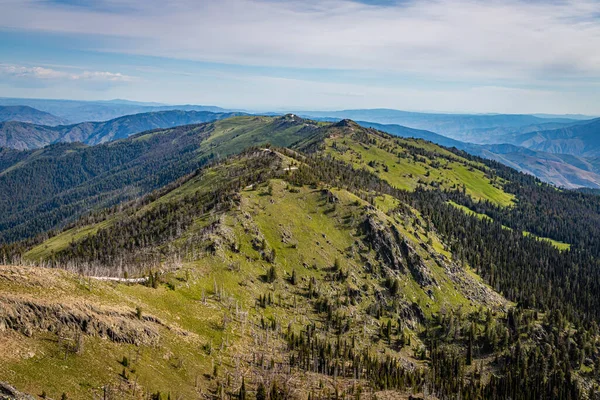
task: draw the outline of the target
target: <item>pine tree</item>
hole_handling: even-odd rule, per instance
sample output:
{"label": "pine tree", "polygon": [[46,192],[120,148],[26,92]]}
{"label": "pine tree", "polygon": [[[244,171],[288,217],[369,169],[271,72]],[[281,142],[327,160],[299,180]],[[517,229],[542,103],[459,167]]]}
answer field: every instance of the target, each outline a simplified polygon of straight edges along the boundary
{"label": "pine tree", "polygon": [[470,328],[469,331],[467,354],[466,364],[468,365],[472,365],[473,355],[473,351],[474,331],[474,324],[472,323]]}
{"label": "pine tree", "polygon": [[242,383],[239,392],[239,400],[246,400],[246,394],[245,379],[246,378],[242,377]]}
{"label": "pine tree", "polygon": [[266,389],[263,383],[261,382],[260,382],[257,387],[256,400],[266,400]]}
{"label": "pine tree", "polygon": [[292,274],[290,279],[290,283],[293,285],[295,285],[297,284],[297,280],[296,271],[297,270],[293,269]]}

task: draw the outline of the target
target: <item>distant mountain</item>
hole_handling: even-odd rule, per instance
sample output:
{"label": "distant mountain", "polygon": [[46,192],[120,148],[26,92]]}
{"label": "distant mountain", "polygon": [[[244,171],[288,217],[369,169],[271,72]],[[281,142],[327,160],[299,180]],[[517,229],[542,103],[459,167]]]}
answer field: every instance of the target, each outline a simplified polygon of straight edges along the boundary
{"label": "distant mountain", "polygon": [[0,106],[0,122],[11,121],[15,121],[31,123],[43,125],[54,126],[68,123],[67,119],[60,118],[46,112],[44,112],[28,106]]}
{"label": "distant mountain", "polygon": [[415,129],[400,125],[390,124],[381,124],[364,121],[357,121],[357,123],[364,127],[372,128],[386,132],[396,136],[412,138],[424,139],[443,146],[450,147],[455,147],[461,149],[468,145],[467,143],[444,136],[427,130]]}
{"label": "distant mountain", "polygon": [[88,121],[105,121],[127,115],[159,111],[175,110],[194,111],[225,112],[226,110],[219,107],[199,105],[163,105],[156,103],[145,103],[122,100],[96,101],[57,100],[51,99],[0,98],[0,105],[9,106],[20,105],[32,107],[70,121],[70,123],[76,123]]}
{"label": "distant mountain", "polygon": [[546,114],[542,113],[540,114],[533,114],[534,116],[542,118],[554,118],[559,117],[578,120],[589,120],[594,119],[598,117],[597,115],[595,116],[580,114],[563,114],[559,115],[553,114]]}
{"label": "distant mountain", "polygon": [[53,127],[17,122],[10,122],[0,123],[0,147],[8,147],[18,149],[30,149],[39,148],[56,142],[80,142],[88,144],[96,144],[126,138],[135,133],[153,129],[161,129],[190,124],[207,122],[242,114],[238,113],[215,113],[203,111],[184,111],[174,110],[130,115],[103,122],[87,122],[71,125]]}
{"label": "distant mountain", "polygon": [[556,129],[531,132],[516,136],[512,138],[511,143],[532,149],[552,153],[562,153],[586,157],[600,157],[600,118],[589,121]]}
{"label": "distant mountain", "polygon": [[169,105],[164,103],[150,102],[143,102],[133,101],[125,99],[114,99],[110,100],[107,100],[97,101],[97,103],[118,104],[134,105],[139,106],[167,106]]}
{"label": "distant mountain", "polygon": [[413,129],[398,125],[380,124],[369,122],[359,122],[361,126],[374,128],[397,136],[422,139],[448,147],[454,147],[474,155],[500,162],[519,171],[531,174],[546,182],[551,183],[557,186],[571,189],[583,187],[594,188],[600,188],[600,161],[594,161],[567,154],[553,154],[529,149],[509,144],[503,144],[481,145],[459,141],[429,131]]}
{"label": "distant mountain", "polygon": [[461,141],[482,144],[494,144],[511,143],[515,144],[519,137],[524,136],[529,133],[550,130],[560,129],[586,123],[589,121],[577,121],[568,123],[560,122],[547,122],[516,127],[497,127],[481,128],[462,131],[459,136]]}
{"label": "distant mountain", "polygon": [[522,147],[504,144],[498,145],[469,146],[464,150],[471,154],[495,160],[520,171],[534,175],[542,180],[564,188],[572,189],[584,187],[591,188],[600,188],[600,170],[598,162],[587,159],[566,154],[554,154],[527,149]]}
{"label": "distant mountain", "polygon": [[531,115],[521,114],[443,114],[411,112],[389,109],[359,109],[355,110],[329,111],[310,111],[298,112],[299,115],[314,117],[325,117],[342,119],[347,118],[362,121],[369,121],[384,124],[395,124],[417,129],[422,129],[435,132],[457,140],[468,140],[468,136],[474,133],[482,134],[478,130],[497,129],[486,135],[502,135],[508,133],[513,129],[528,126],[554,123],[562,125],[554,125],[552,128],[578,122],[578,120],[557,116],[547,116],[543,118]]}

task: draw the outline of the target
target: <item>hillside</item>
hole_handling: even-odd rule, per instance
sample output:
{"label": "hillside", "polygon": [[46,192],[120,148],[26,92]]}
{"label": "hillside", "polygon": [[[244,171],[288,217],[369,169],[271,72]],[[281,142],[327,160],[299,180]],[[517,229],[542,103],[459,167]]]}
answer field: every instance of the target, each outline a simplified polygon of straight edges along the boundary
{"label": "hillside", "polygon": [[9,121],[7,122],[0,122],[0,147],[22,150],[45,147],[44,146],[58,141],[61,136],[60,128],[49,126],[36,125],[28,123],[15,121]]}
{"label": "hillside", "polygon": [[[10,157],[14,164],[6,161],[0,177],[0,241],[11,241],[26,238],[63,225],[92,208],[106,207],[147,193],[191,172],[211,160],[238,152],[249,146],[267,143],[280,146],[289,146],[300,141],[318,141],[331,130],[339,129],[334,124],[318,123],[292,116],[274,117],[248,117],[232,118],[207,124],[180,127],[169,130],[148,132],[123,140],[102,145],[89,147],[78,144],[60,144]],[[451,180],[442,185],[448,189],[457,187],[465,181],[477,198],[499,198],[503,204],[509,202],[510,196],[488,183],[485,172],[470,170],[470,166],[451,164],[451,168],[456,170]],[[414,189],[423,182],[439,178],[444,171],[433,168],[431,179],[424,176],[429,168],[427,161],[414,164],[408,159],[399,166],[413,173],[410,177],[406,174],[393,183],[400,187]],[[403,141],[408,158],[412,151],[409,146],[413,141]],[[29,190],[19,189],[24,182]],[[7,159],[13,153],[4,152]]]}
{"label": "hillside", "polygon": [[91,145],[103,143],[129,137],[133,134],[154,129],[163,129],[183,125],[195,124],[217,120],[241,114],[235,113],[215,113],[204,111],[187,111],[175,110],[129,115],[104,122],[85,122],[73,125],[63,125],[55,127],[16,122],[8,122],[0,124],[0,147],[7,147],[24,150],[40,148],[50,144],[61,142],[80,142]]}
{"label": "hillside", "polygon": [[[282,117],[237,117],[205,124],[179,127],[162,131],[152,131],[133,136],[128,139],[90,147],[79,144],[59,144],[35,151],[21,152],[3,150],[0,155],[0,241],[7,242],[32,237],[39,233],[62,226],[86,212],[138,197],[167,184],[209,162],[238,152],[250,146],[268,143],[297,148],[319,148],[329,133],[340,129],[336,124],[314,122],[289,115]],[[481,160],[471,162],[469,155],[437,146],[419,139],[398,139],[385,145],[391,148],[396,147],[398,151],[365,150],[364,145],[353,143],[352,152],[328,151],[333,155],[381,174],[397,187],[412,190],[420,188],[455,190],[463,187],[475,198],[489,201],[502,206],[512,203],[512,198],[521,191],[523,197],[517,204],[520,209],[513,210],[515,215],[527,212],[531,188],[543,192],[542,197],[552,192],[539,185],[533,178],[508,173],[509,180],[498,180],[499,171],[512,171],[500,165]],[[596,235],[596,229],[589,225],[596,217],[587,215],[596,205],[596,200],[582,199],[582,205],[572,201],[568,193],[559,193],[548,203],[568,201],[567,209],[582,207],[586,210],[576,222],[577,229],[558,231],[548,222],[539,225],[532,220],[518,222],[522,230],[568,243],[573,243],[573,235],[577,235],[577,240],[592,240]],[[507,185],[513,179],[526,183],[527,192],[512,185],[507,193]],[[448,161],[441,163],[430,158],[436,154],[444,154]],[[511,213],[502,211],[511,222],[510,226],[517,224]],[[365,130],[354,123],[356,130]],[[386,163],[387,172],[383,167],[382,160]],[[356,157],[365,157],[361,163]],[[25,182],[27,190],[22,189]]]}
{"label": "hillside", "polygon": [[[236,118],[209,124],[220,133],[205,140],[231,146],[223,135],[233,129],[274,133],[309,126],[305,134],[295,133],[295,150],[258,146],[203,168],[147,196],[112,210],[94,213],[43,242],[27,246],[22,254],[6,252],[6,260],[65,268],[69,271],[9,266],[0,268],[2,338],[11,352],[1,352],[0,374],[21,391],[58,397],[64,392],[75,399],[108,393],[109,398],[176,397],[258,395],[264,390],[271,398],[346,397],[408,398],[410,394],[421,396],[480,398],[581,398],[594,383],[597,331],[582,327],[598,316],[598,298],[585,295],[596,290],[598,265],[582,263],[575,253],[559,251],[547,242],[471,214],[453,204],[462,204],[511,213],[516,195],[507,192],[512,182],[540,184],[505,167],[489,165],[424,141],[395,138],[348,121],[316,125],[293,116],[278,118]],[[85,277],[92,275],[124,279],[121,283]],[[547,292],[539,281],[555,288]],[[592,362],[582,362],[582,351]]]}
{"label": "hillside", "polygon": [[520,171],[534,175],[543,181],[563,188],[574,189],[583,187],[600,188],[600,170],[596,161],[568,154],[550,153],[532,150],[522,147],[505,144],[499,145],[470,146],[464,149],[471,154],[495,160]]}
{"label": "hillside", "polygon": [[126,139],[90,147],[78,143],[53,145],[45,148],[26,152],[16,157],[10,152],[4,152],[0,155],[9,154],[12,162],[0,162],[4,167],[0,174],[0,242],[23,239],[60,226],[93,209],[114,205],[122,201],[133,199],[165,185],[191,172],[210,161],[238,152],[249,146],[263,144],[269,142],[275,145],[288,146],[311,133],[317,127],[302,121],[283,118],[251,117],[236,117],[216,122],[145,132]]}
{"label": "hillside", "polygon": [[[23,309],[19,323],[9,327],[17,332],[30,328],[32,353],[21,362],[21,355],[12,353],[12,363],[5,358],[0,371],[17,370],[19,378],[11,382],[24,391],[58,396],[63,391],[81,398],[103,386],[111,385],[117,397],[133,396],[133,392],[159,392],[188,397],[198,392],[233,391],[239,387],[243,376],[250,391],[262,376],[266,383],[278,381],[287,393],[331,393],[334,381],[324,373],[326,388],[310,382],[299,364],[288,377],[289,360],[285,332],[302,331],[307,323],[321,321],[329,306],[336,316],[329,329],[319,322],[323,337],[351,338],[354,334],[377,335],[379,321],[367,311],[378,305],[376,293],[392,301],[381,279],[387,275],[397,278],[404,295],[394,300],[407,326],[400,336],[419,342],[412,329],[427,315],[441,307],[452,308],[462,304],[469,310],[482,303],[500,311],[509,304],[468,273],[457,271],[451,275],[444,271],[452,265],[436,235],[391,217],[347,190],[290,184],[292,169],[302,165],[302,157],[258,149],[193,175],[167,193],[109,217],[92,236],[80,236],[88,227],[73,228],[30,251],[26,257],[47,257],[52,251],[58,258],[87,259],[85,247],[102,237],[138,235],[134,227],[148,218],[167,223],[161,229],[179,226],[177,233],[147,232],[144,246],[126,249],[107,245],[107,254],[138,258],[149,251],[167,254],[170,266],[156,264],[155,271],[163,271],[155,287],[119,285],[81,279],[67,273],[48,273],[22,268],[1,268],[0,276],[10,287],[9,305],[16,310],[33,303],[37,309],[46,309],[41,326],[52,326],[53,333],[40,333],[27,321],[40,317]],[[51,314],[59,297],[62,311],[85,319],[91,308],[97,321],[93,328],[78,334],[79,323],[62,323]],[[69,348],[64,359],[52,337],[78,335],[77,348]],[[405,256],[386,236],[395,229],[407,237]],[[113,271],[93,270],[97,273],[137,274],[143,271],[121,269],[116,258],[111,262],[101,261]],[[119,323],[119,334],[102,343],[103,323]],[[379,259],[373,246],[389,246],[394,259]],[[369,339],[363,345],[395,354],[384,339],[371,344]],[[407,347],[398,366],[407,363],[421,364]],[[347,393],[355,380],[341,377],[336,385]],[[422,234],[434,241],[430,247],[420,248],[418,237]],[[358,378],[368,394],[372,376]],[[70,245],[76,236],[81,238],[84,248]],[[18,333],[12,333],[12,343],[23,345]],[[407,258],[419,260],[417,265],[403,266]],[[29,285],[21,286],[18,277],[28,276]],[[80,376],[80,365],[86,365],[86,376]],[[366,220],[373,232],[360,227]],[[141,319],[134,316],[136,308],[141,309]],[[454,288],[458,283],[466,289],[460,291]],[[118,364],[126,356],[128,365]],[[83,309],[77,299],[85,299]]]}

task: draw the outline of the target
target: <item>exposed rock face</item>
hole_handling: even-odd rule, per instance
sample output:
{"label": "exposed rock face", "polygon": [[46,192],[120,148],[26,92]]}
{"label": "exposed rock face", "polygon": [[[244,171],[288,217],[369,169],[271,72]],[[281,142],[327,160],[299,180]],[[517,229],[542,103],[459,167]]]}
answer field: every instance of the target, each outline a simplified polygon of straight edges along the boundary
{"label": "exposed rock face", "polygon": [[153,317],[148,316],[138,319],[134,314],[112,309],[102,309],[89,305],[74,305],[70,306],[59,303],[48,303],[29,298],[2,296],[0,300],[0,332],[8,329],[18,331],[30,337],[36,331],[45,331],[58,332],[63,329],[82,332],[87,335],[104,337],[116,342],[140,345],[143,344],[152,345],[157,343],[160,337],[155,325],[160,325],[160,321]]}
{"label": "exposed rock face", "polygon": [[375,215],[371,214],[366,219],[362,225],[363,232],[366,236],[365,240],[369,243],[375,251],[381,258],[385,265],[393,270],[405,273],[410,272],[415,280],[422,286],[436,285],[436,281],[431,275],[428,269],[417,252],[400,234],[395,226],[387,226],[381,221],[377,219]]}
{"label": "exposed rock face", "polygon": [[327,189],[322,189],[321,192],[323,196],[325,196],[327,202],[332,204],[339,203],[339,199],[331,190]]}
{"label": "exposed rock face", "polygon": [[404,321],[408,323],[411,328],[415,328],[418,323],[423,323],[425,320],[425,315],[420,307],[415,303],[409,304],[405,302],[399,311],[400,318]]}
{"label": "exposed rock face", "polygon": [[398,244],[400,240],[398,232],[387,227],[372,214],[366,218],[362,225],[362,229],[366,237],[365,239],[381,258],[385,265],[392,269],[397,271],[406,272],[406,270]]}
{"label": "exposed rock face", "polygon": [[401,240],[400,245],[400,249],[408,264],[408,268],[416,281],[423,286],[436,285],[437,283],[431,275],[429,270],[422,260],[418,253],[404,240]]}
{"label": "exposed rock face", "polygon": [[13,387],[4,382],[0,382],[0,400],[35,400],[34,396],[24,394],[18,391]]}
{"label": "exposed rock face", "polygon": [[200,234],[198,235],[198,239],[206,243],[206,250],[211,254],[222,254],[225,249],[229,249],[235,252],[239,252],[239,245],[236,241],[232,229],[225,225],[223,216],[221,216],[218,221],[214,222],[201,230]]}

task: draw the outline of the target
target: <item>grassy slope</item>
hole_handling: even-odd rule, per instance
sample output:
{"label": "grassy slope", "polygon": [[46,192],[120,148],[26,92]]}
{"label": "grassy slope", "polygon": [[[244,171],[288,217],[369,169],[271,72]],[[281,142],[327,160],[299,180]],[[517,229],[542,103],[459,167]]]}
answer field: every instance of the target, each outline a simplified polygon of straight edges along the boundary
{"label": "grassy slope", "polygon": [[52,254],[64,249],[72,242],[76,241],[83,238],[88,235],[93,235],[100,229],[110,225],[111,221],[107,220],[96,224],[73,228],[66,230],[34,247],[25,254],[25,260],[37,261],[51,256]]}
{"label": "grassy slope", "polygon": [[[206,253],[192,260],[183,260],[179,269],[166,273],[163,278],[174,290],[162,284],[156,289],[143,286],[92,282],[60,271],[39,269],[17,269],[22,279],[13,279],[7,284],[11,268],[0,269],[1,295],[16,296],[41,302],[108,307],[133,315],[136,307],[142,307],[143,314],[158,317],[165,326],[149,325],[160,331],[161,339],[156,346],[137,346],[114,343],[107,339],[85,336],[83,352],[78,355],[70,354],[65,358],[58,346],[56,334],[36,332],[30,338],[9,330],[1,334],[8,346],[22,351],[0,352],[0,375],[24,391],[37,394],[44,390],[52,397],[59,397],[63,390],[75,398],[85,398],[106,384],[122,388],[121,398],[132,397],[133,390],[119,374],[124,370],[119,362],[123,356],[138,360],[126,370],[132,380],[148,392],[159,391],[190,398],[215,387],[216,381],[209,377],[214,365],[220,365],[219,378],[224,379],[226,370],[231,374],[231,389],[239,386],[243,369],[247,379],[257,375],[244,360],[258,352],[283,362],[286,358],[276,337],[268,344],[251,341],[260,318],[275,318],[281,326],[301,327],[310,321],[320,323],[321,319],[304,295],[308,280],[315,277],[321,291],[343,301],[347,286],[364,291],[364,300],[354,306],[349,304],[341,307],[341,312],[354,315],[352,333],[364,335],[364,329],[376,335],[379,322],[364,312],[375,297],[375,292],[386,293],[377,275],[364,271],[365,262],[378,263],[375,252],[356,251],[356,244],[362,240],[357,227],[367,214],[374,212],[379,220],[394,225],[415,249],[438,284],[431,287],[422,287],[408,274],[399,274],[401,297],[407,304],[415,304],[427,315],[443,309],[475,309],[482,303],[467,290],[480,291],[484,287],[472,274],[457,272],[453,274],[436,262],[440,257],[450,262],[450,255],[434,232],[426,232],[418,213],[385,215],[398,201],[387,197],[378,198],[376,211],[353,194],[341,189],[331,189],[339,201],[335,206],[327,202],[320,188],[301,187],[293,190],[285,181],[278,179],[243,191],[239,207],[224,214],[200,216],[184,235],[171,245],[176,246],[211,222],[219,221],[219,231],[206,240],[221,244],[214,253]],[[226,176],[226,166],[221,165],[206,174],[195,178],[136,212],[141,213],[161,202],[175,201],[182,196],[207,189]],[[84,235],[95,233],[99,225],[68,231],[38,247],[29,255],[40,256]],[[280,277],[273,283],[262,282],[261,277],[271,265],[262,259],[251,241],[257,237],[263,237],[268,248],[276,251],[275,267]],[[350,276],[344,284],[327,278],[336,259]],[[282,305],[263,308],[254,308],[257,297],[269,293]],[[297,386],[319,388],[303,374],[298,377]],[[505,302],[491,293],[485,300],[495,307],[503,307]],[[416,364],[411,347],[397,354]],[[295,269],[299,284],[293,287],[286,279]],[[227,244],[231,240],[239,245],[239,252],[233,251]],[[375,346],[386,352],[396,352],[375,341]],[[234,310],[248,312],[248,318],[241,318]],[[414,346],[420,343],[412,333]],[[286,159],[284,166],[294,161]]]}
{"label": "grassy slope", "polygon": [[[413,190],[418,186],[438,185],[443,188],[453,189],[465,186],[467,193],[476,199],[492,201],[500,205],[507,206],[512,204],[514,196],[503,191],[499,180],[493,181],[486,174],[486,166],[462,159],[454,154],[431,143],[420,140],[395,138],[371,134],[369,138],[377,143],[362,143],[354,136],[342,133],[343,139],[337,138],[334,131],[333,138],[326,139],[326,152],[359,168],[365,168],[372,171],[396,187],[407,190]],[[438,157],[434,160],[428,157],[420,156],[416,159],[412,157],[406,145],[417,147],[449,157],[450,160]],[[431,165],[434,161],[440,164]],[[370,161],[375,166],[369,166]]]}
{"label": "grassy slope", "polygon": [[[419,186],[427,187],[433,184],[446,189],[455,189],[464,186],[467,193],[475,199],[490,201],[503,206],[509,206],[513,204],[514,196],[503,191],[501,187],[502,182],[498,179],[492,181],[486,173],[486,166],[466,160],[432,143],[421,140],[411,139],[388,138],[376,135],[370,135],[370,139],[376,139],[376,144],[370,143],[366,144],[345,133],[334,132],[332,137],[325,140],[326,148],[326,153],[351,164],[356,168],[364,168],[373,172],[396,187],[407,190],[413,190]],[[438,158],[433,160],[428,157],[412,158],[403,145],[413,146],[449,157],[452,161]],[[527,236],[534,236],[541,240],[547,241],[560,250],[566,250],[570,249],[570,244],[548,238],[538,237],[528,232],[522,232]],[[472,215],[482,218],[490,219],[488,216],[476,213],[464,206],[453,203],[453,205]],[[437,161],[440,165],[432,165],[432,161]],[[375,166],[369,166],[370,161]]]}

